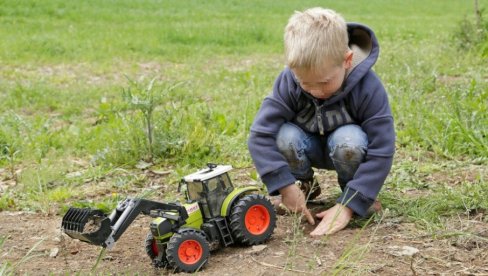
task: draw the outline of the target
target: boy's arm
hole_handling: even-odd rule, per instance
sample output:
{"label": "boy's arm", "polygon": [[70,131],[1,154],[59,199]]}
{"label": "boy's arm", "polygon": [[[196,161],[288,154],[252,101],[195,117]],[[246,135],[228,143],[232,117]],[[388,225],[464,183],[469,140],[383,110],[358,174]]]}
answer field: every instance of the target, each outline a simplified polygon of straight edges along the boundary
{"label": "boy's arm", "polygon": [[251,133],[248,142],[248,147],[257,170],[262,180],[266,185],[269,193],[272,195],[282,194],[282,202],[290,211],[302,213],[310,224],[314,224],[314,218],[306,206],[305,198],[298,186],[294,185],[296,179],[291,173],[289,166],[284,156],[280,153],[276,144],[276,137],[282,125],[294,117],[297,103],[296,98],[293,93],[297,93],[297,86],[289,69],[285,69],[277,79],[273,88],[273,93],[265,98],[251,128]]}
{"label": "boy's arm", "polygon": [[278,77],[275,82],[272,93],[265,98],[253,122],[248,143],[248,147],[255,166],[262,180],[266,185],[269,193],[272,195],[277,195],[279,190],[295,182],[295,178],[291,173],[287,161],[279,151],[276,144],[276,136],[281,126],[286,122],[292,119],[295,114],[296,99],[292,94],[297,91],[297,86],[293,78],[289,69],[285,69]]}
{"label": "boy's arm", "polygon": [[346,205],[356,213],[362,216],[366,216],[368,208],[373,204],[391,168],[395,149],[395,136],[393,119],[390,108],[386,91],[377,76],[372,72],[365,77],[364,83],[352,107],[356,109],[358,119],[361,123],[361,127],[366,133],[368,137],[368,147],[365,159],[358,168],[352,180],[348,182],[344,191],[336,202]]}

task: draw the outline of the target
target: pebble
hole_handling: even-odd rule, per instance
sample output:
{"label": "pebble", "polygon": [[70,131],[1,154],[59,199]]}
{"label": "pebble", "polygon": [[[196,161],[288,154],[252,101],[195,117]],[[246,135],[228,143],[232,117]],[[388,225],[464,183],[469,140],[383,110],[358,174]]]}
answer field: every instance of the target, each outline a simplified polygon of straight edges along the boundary
{"label": "pebble", "polygon": [[388,253],[395,256],[412,256],[418,253],[420,251],[417,248],[408,246],[389,246],[388,248],[390,249]]}
{"label": "pebble", "polygon": [[53,258],[57,257],[57,256],[59,252],[59,248],[55,247],[57,248],[52,248],[50,251],[49,257]]}

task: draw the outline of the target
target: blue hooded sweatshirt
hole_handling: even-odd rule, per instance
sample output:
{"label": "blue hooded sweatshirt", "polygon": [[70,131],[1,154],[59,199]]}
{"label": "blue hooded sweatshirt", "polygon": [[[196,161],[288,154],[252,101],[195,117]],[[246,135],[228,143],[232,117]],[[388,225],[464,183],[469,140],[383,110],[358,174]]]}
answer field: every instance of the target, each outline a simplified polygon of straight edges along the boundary
{"label": "blue hooded sweatshirt", "polygon": [[314,98],[302,89],[291,70],[287,68],[279,75],[275,82],[272,93],[265,98],[259,111],[252,125],[248,145],[250,153],[256,168],[271,195],[278,195],[278,190],[295,182],[296,178],[292,174],[286,159],[279,151],[276,142],[276,136],[284,122],[290,122],[309,132],[327,136],[338,127],[347,124],[358,124],[368,136],[368,144],[365,158],[358,168],[352,180],[347,183],[346,187],[336,202],[345,204],[360,216],[365,216],[369,207],[373,204],[391,168],[395,147],[395,137],[393,120],[386,92],[381,82],[377,76],[371,69],[379,56],[379,46],[373,31],[366,26],[354,23],[348,23],[349,45],[353,52],[353,67],[348,70],[346,78],[340,90],[326,100],[319,100]]}

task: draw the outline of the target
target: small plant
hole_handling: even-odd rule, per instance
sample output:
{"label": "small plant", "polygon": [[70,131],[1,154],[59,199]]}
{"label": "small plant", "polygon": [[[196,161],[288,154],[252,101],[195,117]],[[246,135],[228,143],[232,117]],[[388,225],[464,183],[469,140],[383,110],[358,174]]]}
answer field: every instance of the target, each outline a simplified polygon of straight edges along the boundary
{"label": "small plant", "polygon": [[146,87],[145,86],[129,79],[130,85],[128,88],[123,91],[124,98],[128,104],[130,109],[140,111],[143,116],[145,129],[146,129],[147,144],[148,156],[147,161],[152,162],[154,157],[153,148],[154,110],[167,99],[167,94],[182,84],[181,82],[170,86],[163,87],[159,89],[154,88],[155,78],[153,78]]}
{"label": "small plant", "polygon": [[484,10],[480,9],[477,0],[474,0],[474,11],[475,17],[474,21],[466,17],[460,22],[458,28],[453,35],[453,39],[460,50],[469,50],[486,45],[488,37],[488,22],[483,18],[483,14]]}
{"label": "small plant", "polygon": [[0,211],[9,209],[15,207],[15,202],[13,196],[9,195],[8,193],[4,193],[4,194],[0,196]]}
{"label": "small plant", "polygon": [[[5,261],[0,261],[0,275],[8,275],[10,271],[11,267],[11,265],[9,262]],[[5,241],[8,237],[4,236],[0,236],[0,249],[3,248],[3,245]]]}
{"label": "small plant", "polygon": [[16,162],[16,157],[19,153],[19,150],[15,150],[13,147],[9,146],[4,146],[3,152],[6,154],[2,157],[5,158],[7,160],[8,164],[8,170],[10,174],[10,178],[17,184],[17,180],[16,167],[15,168]]}
{"label": "small plant", "polygon": [[[19,265],[28,261],[33,258],[43,255],[43,253],[36,254],[32,254],[35,249],[45,240],[43,239],[42,239],[36,243],[21,259],[17,261],[12,263],[8,261],[2,260],[0,262],[0,276],[13,275],[17,275],[16,270]],[[2,248],[4,243],[9,237],[7,236],[0,236],[0,248]]]}
{"label": "small plant", "polygon": [[331,275],[349,275],[359,273],[360,275],[362,271],[350,271],[354,269],[349,264],[356,264],[360,262],[370,250],[370,246],[372,243],[377,231],[379,228],[384,217],[384,213],[381,217],[379,217],[375,227],[372,232],[367,243],[360,243],[360,238],[364,235],[364,231],[367,227],[378,215],[375,214],[368,219],[361,228],[346,245],[344,250],[338,260],[334,263],[330,272]]}
{"label": "small plant", "polygon": [[288,244],[288,253],[287,257],[286,266],[287,267],[291,266],[293,262],[289,262],[297,255],[297,250],[300,244],[301,245],[302,244],[304,236],[303,235],[303,231],[301,222],[304,215],[300,214],[294,213],[290,215],[292,215],[291,231],[289,235],[286,240]]}

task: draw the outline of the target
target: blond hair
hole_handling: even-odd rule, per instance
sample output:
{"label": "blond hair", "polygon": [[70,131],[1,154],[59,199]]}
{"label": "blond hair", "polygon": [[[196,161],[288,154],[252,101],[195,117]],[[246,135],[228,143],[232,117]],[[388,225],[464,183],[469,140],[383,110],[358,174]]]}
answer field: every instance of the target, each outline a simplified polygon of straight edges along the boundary
{"label": "blond hair", "polygon": [[316,69],[323,65],[327,59],[339,66],[344,60],[345,55],[348,49],[348,39],[347,26],[344,18],[333,10],[316,7],[300,12],[296,11],[290,18],[284,32],[285,56],[286,65],[291,68]]}

